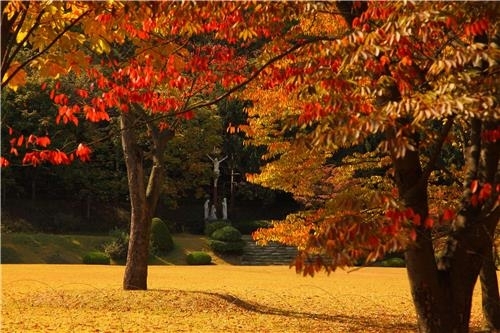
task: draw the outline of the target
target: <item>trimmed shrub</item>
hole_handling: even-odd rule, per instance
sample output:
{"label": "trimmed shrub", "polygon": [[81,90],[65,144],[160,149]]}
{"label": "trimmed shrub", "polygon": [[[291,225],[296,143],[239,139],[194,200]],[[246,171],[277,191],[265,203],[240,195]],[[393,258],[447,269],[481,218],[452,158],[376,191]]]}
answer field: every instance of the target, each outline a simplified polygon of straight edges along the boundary
{"label": "trimmed shrub", "polygon": [[243,249],[246,245],[245,241],[241,240],[231,242],[221,241],[213,239],[208,239],[208,243],[210,247],[214,252],[221,253],[231,253],[238,254],[242,253]]}
{"label": "trimmed shrub", "polygon": [[255,231],[260,228],[268,228],[272,225],[270,221],[264,220],[251,220],[249,221],[242,221],[233,224],[235,228],[236,228],[244,235],[250,235]]}
{"label": "trimmed shrub", "polygon": [[239,230],[232,226],[226,226],[216,230],[212,233],[210,237],[215,240],[229,242],[236,242],[241,240],[242,236],[241,232]]}
{"label": "trimmed shrub", "polygon": [[207,223],[204,231],[205,235],[210,236],[211,236],[213,232],[224,227],[232,225],[230,223],[230,222],[223,220],[215,220],[217,221],[212,221]]}
{"label": "trimmed shrub", "polygon": [[125,260],[127,257],[129,238],[128,233],[122,230],[115,229],[110,232],[111,236],[115,238],[112,242],[104,244],[104,251],[107,256],[114,261],[118,261]]}
{"label": "trimmed shrub", "polygon": [[174,244],[173,239],[169,230],[166,224],[159,218],[156,217],[152,219],[151,232],[151,242],[152,252],[157,254],[161,254],[166,253],[170,251],[174,248]]}
{"label": "trimmed shrub", "polygon": [[405,260],[397,257],[392,258],[386,259],[380,262],[377,266],[386,267],[406,267],[406,265]]}
{"label": "trimmed shrub", "polygon": [[100,252],[89,252],[83,256],[83,263],[85,264],[100,265],[109,265],[110,263],[110,257],[104,253]]}
{"label": "trimmed shrub", "polygon": [[189,253],[186,258],[188,264],[191,265],[207,265],[211,264],[212,258],[208,253],[200,251],[196,251]]}

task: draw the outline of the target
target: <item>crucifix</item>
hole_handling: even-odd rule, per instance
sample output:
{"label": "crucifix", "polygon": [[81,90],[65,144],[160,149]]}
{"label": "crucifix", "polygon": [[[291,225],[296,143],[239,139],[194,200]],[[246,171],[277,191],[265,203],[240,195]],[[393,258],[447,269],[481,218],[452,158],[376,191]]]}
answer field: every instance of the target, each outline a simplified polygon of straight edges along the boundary
{"label": "crucifix", "polygon": [[[213,174],[214,172],[213,181],[213,199],[212,203],[215,204],[217,203],[217,187],[218,179],[220,175],[220,163],[227,159],[227,156],[224,157],[220,159],[216,158],[218,157],[213,157],[213,158],[209,155],[207,153],[207,157],[213,162]],[[214,148],[214,152],[216,152],[215,150]]]}

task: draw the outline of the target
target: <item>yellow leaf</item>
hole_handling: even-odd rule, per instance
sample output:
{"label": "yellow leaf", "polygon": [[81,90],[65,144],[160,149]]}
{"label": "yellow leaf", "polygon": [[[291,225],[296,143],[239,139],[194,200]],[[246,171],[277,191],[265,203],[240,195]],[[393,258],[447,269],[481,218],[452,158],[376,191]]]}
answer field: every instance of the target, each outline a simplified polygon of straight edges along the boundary
{"label": "yellow leaf", "polygon": [[112,50],[111,49],[108,43],[103,39],[99,39],[98,42],[99,46],[104,53],[108,53]]}
{"label": "yellow leaf", "polygon": [[27,31],[22,31],[23,30],[19,31],[19,32],[16,37],[16,42],[19,43],[26,37],[27,33]]}

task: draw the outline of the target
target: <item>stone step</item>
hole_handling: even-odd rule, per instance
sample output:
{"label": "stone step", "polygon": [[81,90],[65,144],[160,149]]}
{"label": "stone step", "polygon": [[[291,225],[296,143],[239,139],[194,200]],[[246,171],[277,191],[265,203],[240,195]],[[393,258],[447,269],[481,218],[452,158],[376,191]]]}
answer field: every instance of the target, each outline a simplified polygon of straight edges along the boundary
{"label": "stone step", "polygon": [[247,235],[242,237],[246,242],[246,246],[241,259],[241,265],[289,265],[295,257],[297,252],[296,248],[276,243],[271,243],[266,246],[260,246],[256,244],[250,236]]}

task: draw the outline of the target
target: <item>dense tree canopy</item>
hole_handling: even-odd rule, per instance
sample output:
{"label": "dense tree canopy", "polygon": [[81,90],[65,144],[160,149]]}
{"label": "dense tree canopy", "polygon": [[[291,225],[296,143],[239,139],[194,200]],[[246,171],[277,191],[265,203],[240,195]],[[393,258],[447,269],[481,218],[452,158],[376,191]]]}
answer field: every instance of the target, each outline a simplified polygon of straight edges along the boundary
{"label": "dense tree canopy", "polygon": [[[93,122],[109,121],[111,115],[118,115],[132,208],[129,253],[124,282],[124,289],[146,289],[149,226],[165,176],[165,151],[184,120],[191,120],[196,110],[209,110],[231,94],[241,91],[240,100],[250,101],[250,123],[229,128],[245,130],[254,144],[267,146],[267,165],[254,181],[294,193],[311,209],[256,235],[259,242],[278,240],[297,245],[301,251],[295,263],[297,270],[311,275],[323,268],[329,271],[348,265],[362,258],[370,262],[390,251],[404,250],[420,330],[424,332],[467,332],[472,291],[479,274],[483,283],[485,312],[489,327],[499,329],[500,311],[497,280],[491,264],[493,235],[500,216],[498,176],[500,119],[498,95],[499,25],[497,20],[499,5],[494,2],[302,2],[294,3],[272,2],[9,2],[2,2],[2,76],[2,88],[18,89],[33,70],[43,77],[56,77],[56,81],[41,84],[57,108],[55,123],[79,126],[83,118]],[[28,150],[22,159],[25,165],[38,165],[45,161],[55,164],[69,164],[75,157],[87,162],[91,150],[85,142],[66,150],[50,148],[50,137],[38,134],[27,137]],[[429,204],[429,183],[440,171],[454,177],[460,196],[454,206]],[[71,92],[65,91],[57,78],[71,70],[85,82]],[[27,142],[13,125],[8,131],[12,154]],[[431,233],[443,227],[446,239],[437,260]],[[354,145],[366,146],[355,159],[339,158],[341,151]],[[462,148],[465,164],[452,166],[455,149]],[[366,168],[371,178],[369,182],[358,177]],[[3,167],[11,163],[2,156]]]}

